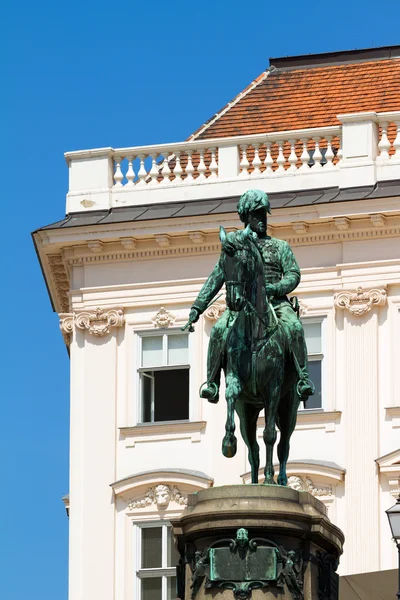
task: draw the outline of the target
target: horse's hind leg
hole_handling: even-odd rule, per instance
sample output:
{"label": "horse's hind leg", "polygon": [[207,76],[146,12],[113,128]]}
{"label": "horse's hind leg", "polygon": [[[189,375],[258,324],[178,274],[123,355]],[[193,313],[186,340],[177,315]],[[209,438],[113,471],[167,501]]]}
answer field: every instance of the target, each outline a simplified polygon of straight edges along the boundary
{"label": "horse's hind leg", "polygon": [[274,478],[273,455],[273,449],[277,438],[276,425],[276,420],[278,404],[280,399],[281,387],[281,382],[276,382],[271,382],[271,383],[265,397],[265,426],[263,434],[263,438],[266,446],[266,454],[265,477],[264,484],[275,484]]}
{"label": "horse's hind leg", "polygon": [[240,426],[242,437],[248,449],[248,458],[251,468],[251,482],[255,484],[258,483],[258,473],[260,460],[259,457],[259,446],[257,440],[257,421],[260,410],[252,405],[239,400],[236,405],[236,412],[238,413],[240,420]]}
{"label": "horse's hind leg", "polygon": [[291,436],[295,428],[297,417],[297,412],[300,401],[294,388],[283,396],[280,402],[278,410],[278,415],[280,434],[280,439],[277,450],[280,468],[277,482],[280,485],[287,486],[287,480],[286,467],[289,454]]}
{"label": "horse's hind leg", "polygon": [[231,373],[226,376],[226,390],[227,412],[227,418],[225,428],[226,432],[222,444],[222,452],[224,456],[230,458],[236,455],[237,448],[237,440],[234,434],[235,430],[234,416],[235,404],[241,392],[241,385],[238,377]]}

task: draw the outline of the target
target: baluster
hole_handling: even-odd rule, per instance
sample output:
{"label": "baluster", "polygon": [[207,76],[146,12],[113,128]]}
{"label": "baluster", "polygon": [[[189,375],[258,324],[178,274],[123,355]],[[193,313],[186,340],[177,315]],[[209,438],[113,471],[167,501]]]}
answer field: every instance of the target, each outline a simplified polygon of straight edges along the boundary
{"label": "baluster", "polygon": [[380,149],[379,162],[389,160],[389,155],[390,143],[387,134],[388,122],[382,122],[381,125],[382,132],[381,139],[378,145],[379,151]]}
{"label": "baluster", "polygon": [[396,126],[397,130],[397,134],[395,139],[393,143],[393,147],[395,151],[393,155],[392,156],[392,161],[393,159],[398,160],[400,160],[400,121],[395,121],[394,123]]}
{"label": "baluster", "polygon": [[253,144],[254,152],[254,158],[252,164],[254,168],[252,175],[253,176],[260,176],[261,174],[260,167],[262,163],[261,162],[259,155],[259,150],[260,144]]}
{"label": "baluster", "polygon": [[138,186],[142,186],[146,185],[147,172],[146,171],[144,163],[146,155],[141,154],[143,155],[138,155],[138,157],[140,161],[140,167],[138,172],[138,176],[139,180],[137,184]]}
{"label": "baluster", "polygon": [[278,168],[276,172],[281,173],[285,172],[284,166],[286,162],[283,151],[283,146],[284,142],[280,141],[278,141],[278,155],[277,160]]}
{"label": "baluster", "polygon": [[155,185],[159,184],[157,179],[159,175],[159,168],[157,164],[157,158],[158,154],[151,154],[152,164],[151,169],[149,173],[149,175],[151,178],[150,183],[149,181],[148,185]]}
{"label": "baluster", "polygon": [[289,156],[288,161],[290,165],[288,171],[292,172],[296,172],[297,171],[297,167],[296,165],[297,161],[297,157],[295,149],[296,140],[291,139],[293,140],[289,140],[289,142],[291,146],[291,151]]}
{"label": "baluster", "polygon": [[195,169],[192,162],[192,151],[188,150],[187,153],[187,163],[185,171],[187,175],[187,176],[185,180],[186,183],[191,183],[194,181],[193,174],[195,170]]}
{"label": "baluster", "polygon": [[239,177],[245,177],[249,176],[248,168],[249,166],[249,162],[247,158],[247,151],[248,145],[240,145],[240,148],[242,152],[242,157],[240,163],[240,170]]}
{"label": "baluster", "polygon": [[175,176],[175,183],[181,183],[182,181],[182,175],[183,171],[180,160],[180,156],[181,152],[180,151],[176,151],[174,152],[175,156],[175,167],[173,171],[173,172]]}
{"label": "baluster", "polygon": [[274,174],[272,168],[274,161],[271,155],[271,142],[266,142],[266,156],[265,161],[264,163],[266,168],[264,172],[265,176],[270,176]]}
{"label": "baluster", "polygon": [[321,162],[322,158],[323,158],[319,147],[319,143],[321,138],[316,138],[315,141],[315,148],[313,156],[313,159],[314,163],[313,168],[318,169],[322,167]]}
{"label": "baluster", "polygon": [[308,139],[306,138],[302,138],[301,141],[303,145],[302,152],[300,159],[302,163],[302,164],[299,170],[307,172],[309,169],[309,164],[310,156],[308,150],[307,143],[308,145]]}
{"label": "baluster", "polygon": [[127,157],[128,163],[128,169],[126,175],[127,182],[126,187],[132,187],[134,186],[134,182],[135,174],[133,167],[133,163],[134,157],[130,156],[131,157]]}
{"label": "baluster", "polygon": [[208,150],[211,152],[211,161],[209,166],[210,174],[211,172],[209,179],[216,179],[217,177],[218,164],[216,158],[216,149],[215,147]]}
{"label": "baluster", "polygon": [[206,172],[207,168],[204,161],[204,149],[200,149],[199,152],[199,163],[197,167],[197,172],[198,170],[199,175],[197,179],[200,181],[206,179],[205,174],[205,170]]}
{"label": "baluster", "polygon": [[115,167],[114,180],[115,182],[114,187],[118,188],[123,187],[122,181],[124,177],[121,170],[121,164],[120,166],[121,161],[121,157],[115,157]]}
{"label": "baluster", "polygon": [[325,155],[326,164],[324,166],[325,169],[331,169],[334,167],[333,162],[334,157],[334,153],[332,149],[332,136],[326,136],[327,144],[327,149]]}
{"label": "baluster", "polygon": [[164,152],[163,151],[164,159],[162,169],[163,180],[163,184],[170,184],[170,178],[171,171],[169,165],[169,155],[168,151]]}

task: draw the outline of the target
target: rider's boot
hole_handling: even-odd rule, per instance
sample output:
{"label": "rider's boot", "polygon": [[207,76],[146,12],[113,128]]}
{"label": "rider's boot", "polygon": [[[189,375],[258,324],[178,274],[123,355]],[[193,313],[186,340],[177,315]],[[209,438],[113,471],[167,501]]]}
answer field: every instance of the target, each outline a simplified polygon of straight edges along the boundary
{"label": "rider's boot", "polygon": [[307,353],[304,337],[301,339],[297,339],[297,343],[292,344],[292,349],[297,363],[298,379],[296,389],[299,399],[305,403],[308,399],[308,397],[314,395],[315,391],[315,387],[312,381],[310,380],[308,372]]}
{"label": "rider's boot", "polygon": [[219,391],[221,372],[221,358],[220,337],[212,334],[210,340],[208,351],[207,364],[207,381],[200,387],[200,397],[206,399],[211,403],[217,404],[219,400]]}

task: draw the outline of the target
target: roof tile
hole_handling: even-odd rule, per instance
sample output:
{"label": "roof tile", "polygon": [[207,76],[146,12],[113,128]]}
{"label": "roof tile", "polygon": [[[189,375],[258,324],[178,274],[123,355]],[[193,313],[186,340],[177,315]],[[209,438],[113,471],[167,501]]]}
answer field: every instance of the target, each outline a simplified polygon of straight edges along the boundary
{"label": "roof tile", "polygon": [[257,132],[266,133],[315,127],[322,127],[339,124],[337,114],[373,111],[379,112],[392,111],[400,111],[400,58],[387,59],[310,68],[277,69],[267,74],[263,73],[233,102],[205,124],[193,135],[191,139],[205,139],[243,135],[250,135]]}

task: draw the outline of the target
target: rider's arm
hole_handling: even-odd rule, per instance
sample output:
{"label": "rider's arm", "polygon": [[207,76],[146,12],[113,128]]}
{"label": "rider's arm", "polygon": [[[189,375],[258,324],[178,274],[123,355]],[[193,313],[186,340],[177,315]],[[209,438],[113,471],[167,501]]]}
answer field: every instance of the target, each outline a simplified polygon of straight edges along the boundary
{"label": "rider's arm", "polygon": [[221,288],[224,282],[224,274],[219,260],[213,271],[210,275],[200,291],[192,307],[196,309],[201,315],[204,311],[208,305],[218,292]]}
{"label": "rider's arm", "polygon": [[299,284],[301,279],[300,270],[291,248],[287,242],[283,242],[281,248],[281,252],[282,278],[280,282],[275,284],[276,288],[276,297],[281,297],[286,295],[293,291]]}

